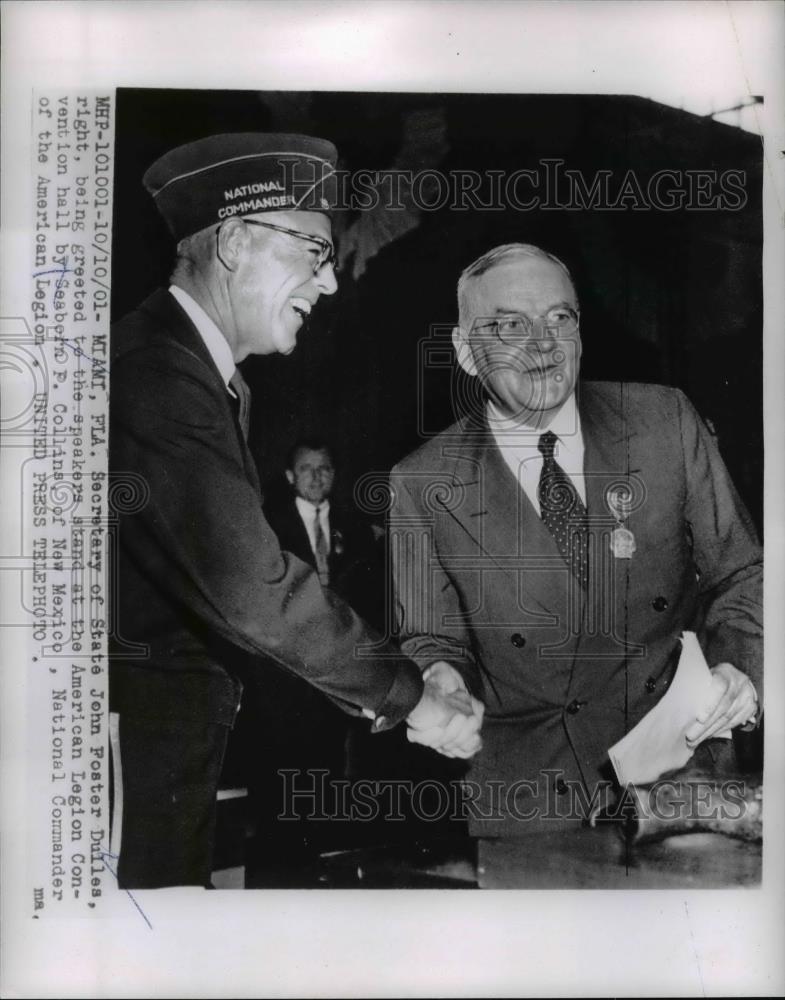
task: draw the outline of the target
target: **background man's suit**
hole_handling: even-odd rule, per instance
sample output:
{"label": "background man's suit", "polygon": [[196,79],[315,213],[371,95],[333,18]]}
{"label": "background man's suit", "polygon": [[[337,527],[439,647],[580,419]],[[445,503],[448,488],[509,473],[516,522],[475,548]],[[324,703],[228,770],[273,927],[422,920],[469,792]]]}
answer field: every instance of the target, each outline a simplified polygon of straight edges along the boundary
{"label": "background man's suit", "polygon": [[[374,536],[369,524],[362,519],[361,515],[331,498],[329,512],[330,534],[330,549],[328,558],[330,589],[339,595],[365,620],[380,628],[384,625],[382,566]],[[265,502],[264,512],[279,541],[281,548],[292,553],[315,569],[316,561],[305,525],[296,507],[292,494],[275,502]]]}
{"label": "background man's suit", "polygon": [[[426,444],[393,469],[391,530],[403,649],[423,666],[440,658],[449,660],[486,702],[482,750],[472,763],[468,777],[482,786],[478,810],[486,813],[492,802],[489,781],[538,783],[523,787],[510,810],[502,797],[498,820],[474,820],[474,832],[514,834],[525,827],[515,816],[535,809],[558,811],[558,781],[579,783],[589,798],[600,778],[610,777],[606,750],[657,703],[668,685],[679,654],[678,638],[685,628],[697,631],[710,666],[726,660],[747,673],[761,693],[761,554],[751,522],[736,493],[711,435],[681,392],[663,387],[614,383],[585,383],[578,386],[578,405],[585,445],[585,476],[591,533],[589,599],[574,583],[552,537],[507,466],[484,420],[465,419]],[[616,523],[607,502],[608,488],[629,481],[638,499],[624,525],[634,533],[638,548],[631,559],[613,558],[608,538]]]}
{"label": "background man's suit", "polygon": [[[389,726],[406,716],[420,696],[421,682],[415,667],[398,655],[398,661],[355,658],[356,647],[377,641],[349,608],[334,599],[304,563],[283,551],[263,515],[257,473],[237,419],[233,401],[198,332],[168,291],[159,291],[112,328],[110,467],[119,536],[110,681],[111,709],[119,714],[119,733],[114,741],[115,763],[135,780],[126,786],[122,815],[115,814],[115,826],[123,828],[118,881],[125,887],[207,883],[209,874],[216,783],[228,731],[237,713],[244,672],[287,670],[308,680],[355,715],[370,704]],[[385,645],[382,651],[396,658],[397,649]]]}

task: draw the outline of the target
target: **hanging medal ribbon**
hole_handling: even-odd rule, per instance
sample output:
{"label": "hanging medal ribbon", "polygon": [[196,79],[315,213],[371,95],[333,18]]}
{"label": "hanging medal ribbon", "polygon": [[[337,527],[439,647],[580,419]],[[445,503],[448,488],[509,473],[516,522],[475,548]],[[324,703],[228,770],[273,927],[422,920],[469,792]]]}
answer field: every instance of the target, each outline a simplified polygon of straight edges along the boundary
{"label": "hanging medal ribbon", "polygon": [[611,533],[609,542],[611,551],[614,557],[618,559],[630,559],[637,549],[636,539],[632,531],[625,527],[624,523],[631,513],[633,502],[633,492],[630,486],[624,483],[616,483],[606,489],[606,503],[617,524]]}

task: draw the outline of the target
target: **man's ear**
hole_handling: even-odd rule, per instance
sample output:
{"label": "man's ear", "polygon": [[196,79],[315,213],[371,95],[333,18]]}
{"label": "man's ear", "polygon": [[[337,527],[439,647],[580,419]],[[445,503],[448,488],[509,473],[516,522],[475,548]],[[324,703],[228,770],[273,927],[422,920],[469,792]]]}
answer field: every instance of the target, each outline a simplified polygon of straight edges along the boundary
{"label": "man's ear", "polygon": [[249,228],[238,217],[223,221],[216,235],[216,251],[219,261],[230,271],[235,271],[250,238]]}
{"label": "man's ear", "polygon": [[471,350],[466,335],[460,326],[455,326],[452,331],[451,339],[456,353],[457,360],[460,366],[469,376],[477,376],[477,370]]}
{"label": "man's ear", "polygon": [[294,475],[292,471],[287,469],[285,472],[286,478],[290,485],[294,485],[295,479]]}

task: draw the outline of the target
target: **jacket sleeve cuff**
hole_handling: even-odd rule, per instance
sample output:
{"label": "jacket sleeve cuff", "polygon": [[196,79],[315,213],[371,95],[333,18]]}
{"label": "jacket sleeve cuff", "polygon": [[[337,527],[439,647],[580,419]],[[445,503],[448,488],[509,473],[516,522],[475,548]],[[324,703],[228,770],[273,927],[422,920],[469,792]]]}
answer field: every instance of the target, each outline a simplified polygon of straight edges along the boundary
{"label": "jacket sleeve cuff", "polygon": [[423,690],[423,681],[420,672],[413,662],[406,662],[401,665],[381,705],[373,711],[374,721],[371,732],[381,732],[392,728],[408,716],[421,699]]}
{"label": "jacket sleeve cuff", "polygon": [[750,636],[735,629],[719,628],[707,637],[705,648],[705,658],[710,668],[721,662],[728,662],[747,675],[755,687],[759,706],[763,699],[762,655],[762,639],[758,636]]}
{"label": "jacket sleeve cuff", "polygon": [[756,689],[756,706],[754,715],[745,723],[738,728],[743,732],[751,732],[759,728],[762,720],[763,712],[763,708],[758,694]]}

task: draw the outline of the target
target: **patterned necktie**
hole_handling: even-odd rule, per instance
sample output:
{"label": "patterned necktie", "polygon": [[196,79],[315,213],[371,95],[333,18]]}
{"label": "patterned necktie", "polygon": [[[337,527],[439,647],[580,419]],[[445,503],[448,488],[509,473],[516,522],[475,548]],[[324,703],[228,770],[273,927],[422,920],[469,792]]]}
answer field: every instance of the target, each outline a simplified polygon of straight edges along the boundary
{"label": "patterned necktie", "polygon": [[236,368],[230,380],[229,384],[235,392],[237,398],[234,402],[236,407],[238,420],[245,440],[247,441],[249,431],[251,395],[250,390],[239,370]]}
{"label": "patterned necktie", "polygon": [[587,511],[572,481],[554,459],[554,452],[557,436],[548,430],[539,438],[538,449],[544,458],[539,482],[538,493],[542,520],[553,536],[562,557],[582,587],[586,587],[588,580],[587,547]]}
{"label": "patterned necktie", "polygon": [[328,559],[329,551],[326,537],[322,527],[321,518],[321,507],[317,507],[315,512],[314,529],[314,552],[316,559],[316,566],[320,581],[323,586],[329,586],[329,568]]}

